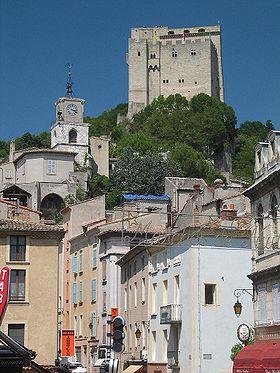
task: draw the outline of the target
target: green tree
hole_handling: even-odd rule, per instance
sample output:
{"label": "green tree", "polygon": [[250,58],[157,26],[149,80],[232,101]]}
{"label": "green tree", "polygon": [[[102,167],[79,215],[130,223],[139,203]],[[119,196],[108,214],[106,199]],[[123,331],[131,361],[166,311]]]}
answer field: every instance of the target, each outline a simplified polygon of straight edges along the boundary
{"label": "green tree", "polygon": [[91,198],[103,195],[105,195],[105,199],[106,209],[110,209],[109,210],[118,205],[121,201],[122,196],[122,192],[118,189],[114,185],[110,179],[103,175],[97,174],[93,174],[89,183],[89,187],[88,196]]}
{"label": "green tree", "polygon": [[180,176],[180,171],[179,167],[175,162],[165,161],[159,156],[149,152],[143,156],[140,156],[135,150],[129,147],[124,150],[122,155],[116,164],[112,176],[112,181],[116,187],[124,192],[128,192],[140,194],[162,194],[164,191],[164,180],[166,176]]}
{"label": "green tree", "polygon": [[0,141],[0,158],[4,158],[8,156],[9,152],[9,143],[5,141],[1,140]]}
{"label": "green tree", "polygon": [[117,127],[121,128],[120,127],[117,123],[117,118],[118,114],[125,115],[127,112],[127,104],[121,104],[118,105],[114,108],[107,111],[105,111],[100,115],[97,117],[86,117],[84,118],[85,122],[90,124],[89,132],[90,136],[112,135],[112,134],[116,128]]}
{"label": "green tree", "polygon": [[225,182],[224,176],[217,170],[214,167],[210,160],[206,158],[204,154],[200,152],[198,152],[190,146],[185,144],[177,144],[172,148],[171,153],[171,159],[181,166],[182,173],[183,177],[192,177],[203,178],[211,186],[217,178],[221,178]]}

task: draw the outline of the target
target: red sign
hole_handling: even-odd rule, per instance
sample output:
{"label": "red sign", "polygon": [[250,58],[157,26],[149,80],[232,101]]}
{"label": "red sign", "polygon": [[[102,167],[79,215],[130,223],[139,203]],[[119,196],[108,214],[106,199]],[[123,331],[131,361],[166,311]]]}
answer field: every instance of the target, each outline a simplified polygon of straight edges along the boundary
{"label": "red sign", "polygon": [[2,318],[8,301],[9,291],[9,284],[10,274],[10,270],[7,266],[3,266],[0,272],[0,318]]}
{"label": "red sign", "polygon": [[74,356],[75,355],[74,342],[74,330],[62,330],[61,333],[61,345],[62,343],[61,353],[62,357],[70,356]]}
{"label": "red sign", "polygon": [[[118,315],[118,308],[111,308],[111,321],[113,321],[115,317],[119,316]],[[112,322],[110,328],[110,333],[113,334],[114,332],[114,326]]]}

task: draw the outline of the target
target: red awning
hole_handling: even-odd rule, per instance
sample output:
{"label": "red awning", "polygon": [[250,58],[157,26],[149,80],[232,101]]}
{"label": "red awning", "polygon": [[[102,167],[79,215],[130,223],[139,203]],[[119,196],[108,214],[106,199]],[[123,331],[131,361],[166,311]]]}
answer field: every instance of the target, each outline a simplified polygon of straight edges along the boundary
{"label": "red awning", "polygon": [[280,373],[280,343],[268,342],[270,343],[257,343],[244,347],[238,354],[234,360],[233,373],[276,373],[274,369],[279,369],[279,373]]}

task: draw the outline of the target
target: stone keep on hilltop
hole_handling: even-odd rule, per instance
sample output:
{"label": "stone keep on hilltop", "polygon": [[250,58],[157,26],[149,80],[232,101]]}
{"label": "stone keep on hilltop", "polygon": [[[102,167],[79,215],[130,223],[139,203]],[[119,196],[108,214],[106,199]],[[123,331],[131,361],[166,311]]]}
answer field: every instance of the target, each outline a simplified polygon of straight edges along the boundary
{"label": "stone keep on hilltop", "polygon": [[128,92],[129,100],[128,117],[141,110],[150,103],[157,97],[161,95],[167,96],[178,93],[189,99],[200,93],[205,93],[211,96],[217,96],[222,102],[224,99],[224,93],[221,48],[221,29],[219,24],[215,26],[185,28],[171,28],[159,26],[151,27],[133,28],[128,43],[128,48],[127,59],[129,79],[129,88]]}

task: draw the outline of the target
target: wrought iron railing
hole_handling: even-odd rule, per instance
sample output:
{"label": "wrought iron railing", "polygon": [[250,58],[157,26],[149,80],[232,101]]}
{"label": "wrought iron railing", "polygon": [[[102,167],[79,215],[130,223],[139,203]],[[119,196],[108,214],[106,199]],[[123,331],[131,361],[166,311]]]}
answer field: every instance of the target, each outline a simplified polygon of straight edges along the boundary
{"label": "wrought iron railing", "polygon": [[163,324],[176,323],[180,323],[182,320],[181,314],[182,312],[182,306],[179,304],[171,304],[169,305],[160,307],[160,323]]}

